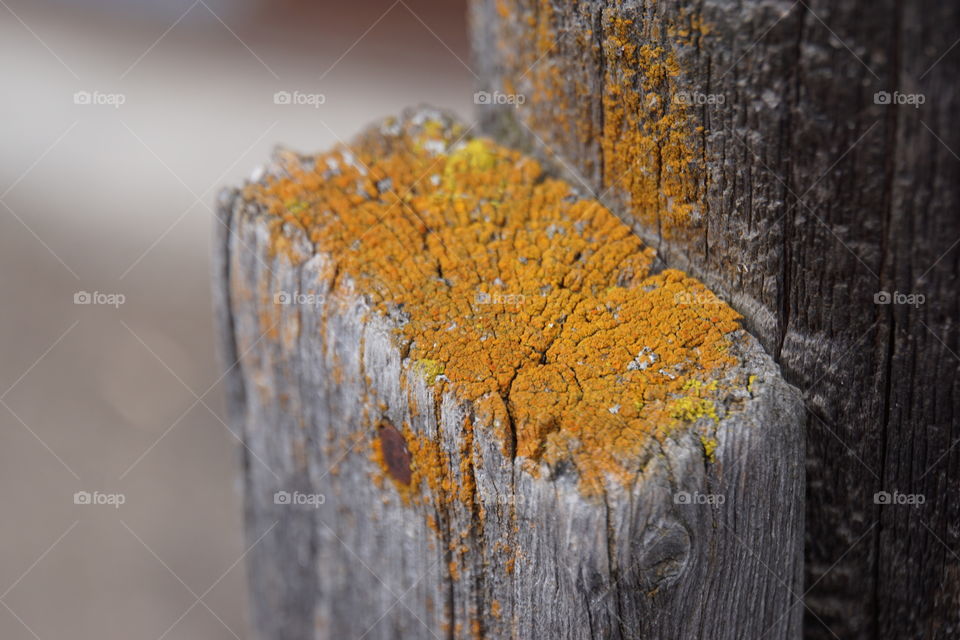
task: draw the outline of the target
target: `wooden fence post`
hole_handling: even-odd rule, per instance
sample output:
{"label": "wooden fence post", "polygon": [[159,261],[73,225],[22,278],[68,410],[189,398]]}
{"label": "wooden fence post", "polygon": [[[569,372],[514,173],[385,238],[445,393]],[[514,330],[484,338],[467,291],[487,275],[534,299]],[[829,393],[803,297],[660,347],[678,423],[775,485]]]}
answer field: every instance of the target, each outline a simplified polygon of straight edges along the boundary
{"label": "wooden fence post", "polygon": [[545,176],[537,161],[466,133],[466,128],[444,114],[424,108],[370,129],[350,147],[311,157],[280,151],[252,184],[220,194],[215,279],[231,421],[242,433],[254,629],[263,639],[336,638],[798,638],[802,615],[796,604],[802,571],[803,508],[802,405],[757,341],[739,327],[733,310],[696,280],[663,266],[613,214],[561,181]]}
{"label": "wooden fence post", "polygon": [[[960,104],[955,78],[960,77],[960,4],[925,1],[865,0],[620,1],[471,0],[472,34],[483,99],[477,108],[486,133],[537,155],[600,197],[673,267],[685,269],[728,298],[783,371],[785,379],[802,390],[807,409],[806,635],[811,638],[940,638],[960,635],[960,419],[960,302],[956,282],[960,266],[960,132],[955,122]],[[900,495],[909,502],[884,501],[883,497]]]}

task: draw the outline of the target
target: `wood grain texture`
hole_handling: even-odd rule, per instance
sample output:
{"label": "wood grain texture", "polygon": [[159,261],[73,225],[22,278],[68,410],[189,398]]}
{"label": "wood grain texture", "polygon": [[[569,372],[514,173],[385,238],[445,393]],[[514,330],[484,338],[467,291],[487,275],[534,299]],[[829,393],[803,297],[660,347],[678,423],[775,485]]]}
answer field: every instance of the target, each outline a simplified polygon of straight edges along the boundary
{"label": "wood grain texture", "polygon": [[[668,264],[688,269],[731,300],[792,382],[804,391],[807,409],[806,634],[813,638],[945,638],[960,635],[960,446],[960,337],[957,274],[960,269],[960,133],[954,121],[960,102],[955,80],[960,74],[960,8],[955,3],[848,0],[772,1],[555,2],[474,0],[471,6],[476,67],[486,91],[516,92],[525,96],[524,105],[478,106],[478,114],[488,133],[546,157],[560,172],[575,173],[661,253]],[[664,233],[660,215],[652,222],[633,216],[630,200],[609,173],[601,146],[621,98],[610,92],[610,65],[623,58],[623,43],[661,47],[676,59],[679,72],[657,96],[667,102],[680,91],[723,96],[724,104],[704,104],[690,111],[695,126],[692,198],[700,209],[691,226]],[[873,497],[880,491],[923,496],[923,505],[878,504]],[[875,304],[879,292],[923,295],[923,304]],[[876,92],[923,95],[923,104],[884,104],[874,98]],[[635,171],[657,170],[657,158],[640,159]],[[552,67],[564,83],[543,83]],[[619,20],[632,20],[625,37],[617,27]]]}
{"label": "wood grain texture", "polygon": [[[472,405],[447,389],[439,394],[395,342],[398,319],[377,313],[366,295],[341,278],[334,285],[324,267],[337,257],[317,253],[301,232],[286,228],[287,252],[275,252],[266,214],[235,190],[227,190],[219,198],[220,231],[214,271],[217,307],[226,364],[231,422],[242,430],[246,449],[244,471],[254,627],[260,638],[685,638],[800,637],[801,609],[791,606],[799,594],[802,566],[803,511],[802,404],[756,340],[744,332],[738,341],[743,373],[756,376],[716,427],[715,460],[709,460],[696,433],[678,430],[642,465],[630,486],[609,483],[601,500],[583,496],[574,469],[541,465],[536,476],[508,451]],[[407,424],[415,435],[432,441],[452,462],[452,486],[475,486],[470,501],[405,501],[394,481],[404,484],[409,460],[398,426]],[[275,304],[278,293],[304,293],[309,304]],[[377,439],[386,450],[385,470],[371,455]],[[475,425],[465,448],[464,418]]]}

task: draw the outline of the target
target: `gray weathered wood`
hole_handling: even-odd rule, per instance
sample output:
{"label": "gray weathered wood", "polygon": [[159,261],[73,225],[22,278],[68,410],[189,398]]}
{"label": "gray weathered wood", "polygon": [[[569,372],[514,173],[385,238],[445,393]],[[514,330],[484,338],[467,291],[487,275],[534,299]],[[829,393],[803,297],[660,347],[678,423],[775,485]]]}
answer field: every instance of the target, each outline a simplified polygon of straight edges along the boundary
{"label": "gray weathered wood", "polygon": [[[782,368],[788,381],[803,390],[807,408],[807,461],[806,630],[812,638],[945,638],[960,635],[960,419],[960,298],[956,295],[960,258],[960,131],[955,122],[960,100],[956,80],[960,75],[960,6],[952,2],[875,0],[607,1],[474,0],[471,4],[476,67],[485,91],[515,91],[527,99],[521,106],[478,106],[486,132],[550,158],[557,169],[576,172],[673,266],[685,268],[725,295]],[[724,97],[723,104],[706,104],[687,111],[703,133],[690,139],[698,159],[693,170],[699,221],[666,237],[659,226],[630,216],[631,204],[603,162],[600,134],[624,101],[606,90],[605,78],[624,69],[624,43],[660,47],[677,58],[679,75],[658,86],[657,97],[667,103],[681,91]],[[922,507],[876,503],[873,495],[881,491],[924,496]],[[879,292],[923,295],[924,304],[874,304]],[[876,92],[922,95],[923,104],[883,104]],[[638,160],[636,172],[656,171],[656,153]],[[552,68],[564,82],[552,85],[541,82]],[[615,27],[619,18],[633,20],[625,35]],[[574,122],[597,135],[579,137]],[[642,72],[629,85],[640,87]]]}
{"label": "gray weathered wood", "polygon": [[[324,268],[338,256],[319,254],[296,227],[284,229],[294,254],[273,251],[267,215],[235,189],[220,194],[215,289],[227,378],[231,422],[243,432],[247,528],[252,547],[248,557],[255,631],[263,639],[336,638],[798,638],[802,615],[794,603],[801,587],[803,522],[802,406],[757,341],[744,332],[738,341],[743,373],[756,376],[751,386],[732,399],[716,429],[716,461],[707,461],[701,441],[691,432],[678,432],[642,465],[632,486],[608,485],[603,500],[584,498],[572,469],[551,469],[543,462],[537,477],[524,470],[524,460],[505,454],[492,424],[484,424],[471,405],[448,389],[438,395],[399,348],[393,335],[398,319],[376,313],[366,295],[341,278],[334,288]],[[393,484],[373,481],[380,470],[369,453],[383,423],[409,424],[413,432],[434,441],[459,470],[464,448],[463,418],[475,420],[469,467],[485,517],[458,501],[405,504]],[[277,490],[325,496],[317,509],[274,503]],[[311,294],[310,304],[274,305],[276,293]],[[724,497],[720,505],[677,502],[684,493]]]}

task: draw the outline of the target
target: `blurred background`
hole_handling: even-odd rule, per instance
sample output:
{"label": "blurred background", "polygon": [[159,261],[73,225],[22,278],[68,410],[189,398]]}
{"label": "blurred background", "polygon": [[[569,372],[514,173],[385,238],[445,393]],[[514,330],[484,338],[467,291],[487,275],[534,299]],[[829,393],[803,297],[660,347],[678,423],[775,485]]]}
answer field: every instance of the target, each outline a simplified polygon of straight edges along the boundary
{"label": "blurred background", "polygon": [[366,124],[424,101],[471,117],[473,82],[462,0],[408,0],[337,3],[278,0],[0,0],[0,63],[5,98],[0,101],[0,430],[0,639],[248,638],[238,441],[227,428],[211,318],[209,258],[215,195],[222,186],[241,182],[278,145],[313,152],[351,138]]}

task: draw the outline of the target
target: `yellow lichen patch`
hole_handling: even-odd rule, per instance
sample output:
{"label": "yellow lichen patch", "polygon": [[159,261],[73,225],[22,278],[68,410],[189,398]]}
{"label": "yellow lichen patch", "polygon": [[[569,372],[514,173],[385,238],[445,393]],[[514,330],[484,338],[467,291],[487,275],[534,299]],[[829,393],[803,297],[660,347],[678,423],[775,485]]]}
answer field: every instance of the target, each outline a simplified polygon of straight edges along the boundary
{"label": "yellow lichen patch", "polygon": [[[724,381],[737,362],[731,347],[740,316],[709,293],[699,281],[675,270],[652,273],[653,254],[610,211],[594,201],[578,197],[565,182],[546,177],[537,161],[483,139],[463,141],[460,126],[422,116],[365,136],[354,146],[311,157],[280,156],[277,173],[245,188],[245,197],[267,212],[277,241],[297,229],[336,264],[330,297],[366,294],[376,312],[396,319],[396,340],[410,367],[429,384],[475,403],[475,419],[463,426],[470,449],[475,429],[492,429],[508,453],[538,464],[573,463],[586,493],[597,492],[609,476],[628,482],[649,445],[706,416],[715,421],[725,402]],[[452,462],[435,441],[403,425],[402,434],[410,456],[410,486],[466,503],[475,501],[470,450],[459,451],[460,459]]]}
{"label": "yellow lichen patch", "polygon": [[702,417],[707,417],[715,421],[718,419],[715,406],[712,401],[701,398],[686,396],[677,399],[671,403],[671,416],[684,421],[692,422]]}
{"label": "yellow lichen patch", "polygon": [[700,439],[704,449],[705,456],[709,462],[715,462],[715,452],[719,444],[715,438],[703,436],[701,434]]}
{"label": "yellow lichen patch", "polygon": [[443,374],[444,370],[444,364],[435,360],[425,359],[427,358],[417,361],[417,368],[419,372],[429,384],[434,384],[437,377]]}

